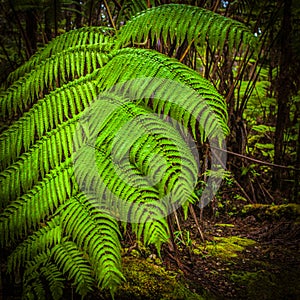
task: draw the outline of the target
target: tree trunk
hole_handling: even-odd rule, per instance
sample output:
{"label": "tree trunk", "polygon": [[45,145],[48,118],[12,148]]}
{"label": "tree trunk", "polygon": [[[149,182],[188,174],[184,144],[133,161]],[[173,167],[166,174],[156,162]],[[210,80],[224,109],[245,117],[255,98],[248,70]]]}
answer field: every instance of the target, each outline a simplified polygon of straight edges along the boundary
{"label": "tree trunk", "polygon": [[294,175],[294,202],[300,204],[300,199],[299,195],[300,191],[299,186],[300,186],[299,182],[300,178],[300,128],[299,126],[298,133],[298,137],[296,149],[297,149],[297,154],[295,166],[296,169]]}
{"label": "tree trunk", "polygon": [[[277,111],[277,117],[275,133],[274,158],[274,164],[283,164],[283,151],[284,133],[287,123],[289,115],[289,109],[288,104],[291,93],[291,81],[289,73],[290,67],[292,63],[291,55],[292,55],[291,51],[290,34],[292,29],[291,18],[291,12],[292,0],[284,0],[284,9],[281,29],[280,52],[281,50],[280,59],[280,68],[278,80],[277,97],[278,110]],[[281,170],[275,167],[272,180],[272,186],[273,190],[280,189],[282,181]]]}
{"label": "tree trunk", "polygon": [[47,42],[51,41],[52,37],[51,23],[50,16],[49,12],[46,11],[44,16],[45,26],[45,32],[47,40]]}
{"label": "tree trunk", "polygon": [[25,15],[26,27],[26,33],[28,40],[30,44],[31,55],[36,52],[37,48],[37,22],[35,12],[34,10],[28,10]]}
{"label": "tree trunk", "polygon": [[76,16],[75,20],[76,28],[81,28],[82,24],[82,17],[81,13],[82,9],[82,5],[80,4],[80,0],[76,0],[75,3],[75,9],[79,12],[76,12]]}

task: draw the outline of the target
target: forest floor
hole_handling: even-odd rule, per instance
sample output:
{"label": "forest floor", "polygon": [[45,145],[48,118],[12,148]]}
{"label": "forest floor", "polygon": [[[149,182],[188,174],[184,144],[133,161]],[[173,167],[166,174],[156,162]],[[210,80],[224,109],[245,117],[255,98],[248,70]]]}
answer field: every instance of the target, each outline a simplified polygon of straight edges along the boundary
{"label": "forest floor", "polygon": [[[299,250],[300,242],[300,206],[292,205],[271,206],[267,205],[250,205],[234,216],[228,217],[224,216],[213,222],[207,221],[203,223],[203,231],[205,235],[205,242],[198,244],[193,237],[198,234],[193,222],[185,224],[185,229],[190,229],[190,247],[179,249],[179,259],[184,275],[192,290],[201,295],[206,299],[300,299],[300,254]],[[167,268],[176,268],[175,260],[166,260]]]}
{"label": "forest floor", "polygon": [[[300,205],[293,204],[283,205],[263,205],[255,204],[245,206],[242,210],[230,215],[222,213],[213,221],[211,217],[205,216],[201,228],[204,235],[204,242],[200,239],[200,234],[192,217],[182,224],[181,232],[175,232],[174,237],[176,247],[164,246],[162,250],[162,261],[141,245],[132,246],[125,250],[124,261],[124,270],[127,281],[116,294],[116,299],[172,300],[187,299],[195,300],[234,299],[300,299],[300,257],[299,253],[300,239]],[[180,281],[181,287],[177,286]]]}
{"label": "forest floor", "polygon": [[[291,204],[278,206],[277,205],[247,205],[235,213],[220,213],[218,218],[204,216],[201,226],[201,230],[204,235],[204,241],[200,238],[200,234],[194,220],[190,218],[186,221],[181,223],[181,230],[174,233],[175,248],[164,244],[161,251],[162,259],[158,258],[155,249],[145,247],[131,240],[128,232],[124,242],[123,261],[123,271],[127,281],[120,286],[115,295],[115,300],[207,300],[230,299],[257,299],[261,300],[270,299],[300,299],[300,254],[299,250],[300,242],[300,205]],[[111,294],[98,291],[85,299],[111,299]],[[4,299],[20,299],[20,287],[9,291]],[[64,299],[80,299],[73,292],[65,295]]]}

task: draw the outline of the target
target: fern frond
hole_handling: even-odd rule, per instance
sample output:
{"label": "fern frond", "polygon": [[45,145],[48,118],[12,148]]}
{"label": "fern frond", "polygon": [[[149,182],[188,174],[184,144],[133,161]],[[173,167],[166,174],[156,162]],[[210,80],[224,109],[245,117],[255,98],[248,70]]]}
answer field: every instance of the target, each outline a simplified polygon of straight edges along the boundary
{"label": "fern frond", "polygon": [[68,280],[72,280],[76,286],[76,292],[83,297],[93,290],[94,280],[92,274],[92,269],[88,262],[84,257],[84,253],[78,249],[77,245],[70,241],[68,241],[61,244],[55,246],[52,251],[54,260],[56,264],[67,278]]}
{"label": "fern frond", "polygon": [[51,295],[51,299],[55,299],[58,300],[62,298],[64,287],[64,282],[65,280],[61,271],[60,271],[55,263],[51,261],[51,250],[47,250],[34,257],[35,258],[27,263],[25,272],[23,277],[24,281],[23,287],[24,285],[23,297],[28,299],[32,296],[32,292],[37,296],[32,299],[48,299],[48,297],[44,298],[46,289],[44,286],[46,279],[48,289],[50,290]]}
{"label": "fern frond", "polygon": [[[77,114],[81,112],[91,104],[97,97],[97,90],[95,85],[92,80],[96,77],[99,70],[96,71],[62,86],[41,99],[27,112],[0,135],[0,147],[1,151],[0,156],[0,165],[2,170],[10,164],[15,161],[22,151],[26,152],[36,139],[41,138],[46,132],[54,129],[61,123],[73,117]],[[21,140],[20,136],[24,136]]]}
{"label": "fern frond", "polygon": [[24,274],[23,275],[23,290],[22,297],[25,299],[42,299],[40,300],[46,299],[46,289],[42,282],[42,277],[41,279],[39,270],[40,266],[46,264],[50,260],[51,252],[48,248],[47,250],[35,256],[32,260],[27,262]]}
{"label": "fern frond", "polygon": [[95,273],[98,286],[102,288],[109,288],[113,289],[122,282],[124,278],[120,270],[121,264],[119,233],[118,225],[116,221],[106,213],[100,210],[92,213],[97,213],[97,222],[94,221],[95,216],[93,218],[81,202],[90,201],[83,195],[71,198],[68,202],[66,202],[61,213],[61,221],[66,234],[70,235],[72,239],[88,253],[90,262]]}
{"label": "fern frond", "polygon": [[[146,185],[155,186],[161,196],[169,192],[175,187],[172,185],[181,180],[181,184],[186,186],[187,191],[193,190],[197,175],[197,166],[194,158],[184,141],[182,136],[167,122],[130,102],[112,94],[108,94],[110,98],[105,100],[101,98],[101,112],[96,114],[97,118],[104,119],[107,113],[102,108],[102,106],[114,112],[109,114],[99,129],[99,136],[96,141],[95,145],[96,149],[101,148],[101,150],[106,149],[105,153],[112,156],[114,164],[120,168],[119,174],[125,173],[127,175],[122,179],[126,181],[133,167],[127,170],[128,165],[123,165],[124,158],[126,160],[127,154],[131,164],[140,171],[141,175],[147,179]],[[101,162],[98,167],[101,168]],[[100,174],[103,171],[99,169]]]}
{"label": "fern frond", "polygon": [[65,280],[62,273],[54,263],[48,262],[48,263],[40,268],[40,275],[42,275],[48,282],[48,286],[53,300],[58,300],[62,299],[64,287],[64,282]]}
{"label": "fern frond", "polygon": [[6,244],[15,239],[20,238],[23,234],[27,235],[29,230],[36,229],[38,225],[42,221],[48,216],[52,214],[55,210],[69,198],[76,194],[78,188],[76,182],[72,176],[73,172],[72,167],[72,159],[68,159],[57,168],[53,170],[41,181],[28,192],[9,204],[0,215],[0,229],[1,234],[0,239],[1,244]]}
{"label": "fern frond", "polygon": [[[96,141],[94,148],[88,145],[82,149],[76,158],[75,163],[77,178],[80,187],[84,189],[96,187],[94,193],[104,200],[103,206],[112,211],[114,206],[116,216],[120,215],[128,221],[139,223],[137,231],[140,239],[142,232],[145,244],[153,243],[159,246],[168,239],[168,227],[164,218],[168,214],[167,210],[169,199],[172,198],[173,203],[177,201],[181,204],[188,200],[190,195],[189,191],[193,191],[197,175],[197,166],[193,157],[181,138],[171,126],[134,104],[117,97],[106,100],[100,97],[101,112],[92,107],[93,115],[98,120],[105,120],[102,124],[98,122],[99,135]],[[97,172],[86,167],[92,162],[96,151],[96,163],[98,167]],[[172,197],[166,198],[162,204],[161,199],[166,197],[165,193],[171,193]],[[142,139],[136,139],[137,132],[142,134]],[[138,120],[138,124],[134,124],[130,120]],[[148,222],[153,222],[152,226],[144,225]],[[88,121],[94,123],[93,116]],[[126,141],[121,137],[125,133]],[[109,195],[113,195],[112,199],[108,199]],[[88,136],[96,135],[92,132]],[[109,114],[107,118],[105,113]]]}
{"label": "fern frond", "polygon": [[[14,162],[0,174],[0,183],[1,181],[0,191],[3,196],[1,204],[4,208],[9,201],[13,200],[21,195],[21,193],[25,193],[46,176],[45,175],[60,165],[64,161],[71,157],[75,146],[75,132],[78,128],[77,124],[80,119],[80,115],[77,115],[72,119],[57,126],[57,128],[49,132],[26,152],[21,155],[16,162]],[[84,143],[85,136],[81,133],[76,140],[77,148]],[[11,159],[17,159],[8,155],[2,160],[2,164],[11,162]]]}
{"label": "fern frond", "polygon": [[[139,104],[149,108],[150,100],[154,98],[154,103],[152,109],[159,114],[165,114],[182,123],[186,127],[190,127],[196,139],[196,133],[200,131],[202,142],[207,137],[214,136],[217,134],[228,135],[227,117],[228,119],[226,104],[224,100],[210,83],[195,71],[177,61],[155,51],[140,49],[131,49],[127,48],[115,52],[111,54],[112,58],[101,70],[97,79],[97,83],[100,89],[108,89],[114,86],[114,90],[118,89],[119,95],[123,95],[134,101],[139,99]],[[161,78],[157,80],[151,78],[153,77]],[[116,86],[120,82],[126,83]]]}
{"label": "fern frond", "polygon": [[[55,55],[53,55],[41,63],[34,69],[16,81],[4,92],[0,94],[1,117],[5,119],[10,119],[19,113],[23,113],[27,109],[40,98],[40,93],[44,94],[44,89],[53,90],[67,82],[71,79],[78,77],[84,76],[85,66],[93,60],[93,66],[101,67],[105,64],[107,59],[105,46],[104,49],[101,45],[95,44],[97,45],[78,46],[65,50]],[[70,60],[70,64],[65,63]],[[92,71],[92,70],[89,66],[89,70]]]}
{"label": "fern frond", "polygon": [[[168,4],[145,10],[129,20],[120,30],[116,42],[117,48],[123,47],[132,42],[139,43],[150,37],[152,41],[162,38],[165,43],[169,37],[172,44],[175,42],[180,46],[186,38],[189,45],[193,42],[202,44],[208,36],[210,46],[215,47],[223,47],[227,36],[229,39],[230,50],[239,45],[240,41],[239,37],[243,34],[243,41],[253,46],[256,44],[256,38],[246,26],[239,22],[225,17],[208,10],[199,7],[180,4]],[[231,34],[232,31],[236,34]]]}
{"label": "fern frond", "polygon": [[42,300],[46,299],[46,290],[40,278],[40,274],[36,271],[33,271],[23,284],[22,300],[23,299],[29,300],[33,300],[37,299]]}
{"label": "fern frond", "polygon": [[[54,39],[45,46],[36,52],[30,59],[17,69],[8,75],[7,82],[6,81],[7,86],[21,77],[28,73],[38,65],[48,58],[70,48],[78,46],[85,46],[91,44],[99,44],[104,46],[108,51],[113,45],[112,33],[112,28],[97,26],[94,27],[90,26],[72,30],[60,35]],[[68,57],[65,59],[69,59]]]}
{"label": "fern frond", "polygon": [[43,227],[36,231],[23,242],[17,246],[17,247],[8,258],[7,268],[10,273],[15,271],[19,272],[20,267],[25,265],[28,261],[32,260],[35,256],[51,248],[55,245],[60,243],[62,238],[62,233],[59,220],[59,216],[56,216]]}

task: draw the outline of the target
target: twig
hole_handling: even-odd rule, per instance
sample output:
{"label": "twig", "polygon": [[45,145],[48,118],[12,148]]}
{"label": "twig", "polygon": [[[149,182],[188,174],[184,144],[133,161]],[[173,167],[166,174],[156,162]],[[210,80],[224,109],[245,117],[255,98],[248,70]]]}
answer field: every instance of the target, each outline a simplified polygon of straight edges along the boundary
{"label": "twig", "polygon": [[189,44],[180,58],[179,61],[182,62],[185,57],[190,49],[192,45],[192,44],[194,41],[194,39],[193,39],[190,44]]}
{"label": "twig", "polygon": [[193,217],[196,224],[198,230],[200,234],[201,239],[204,243],[205,239],[203,233],[197,219],[193,206],[190,203],[189,208],[189,209]]}
{"label": "twig", "polygon": [[287,169],[298,171],[300,171],[300,169],[298,169],[292,166],[286,166],[272,163],[255,159],[238,153],[227,150],[222,149],[217,147],[211,146],[210,147],[212,148],[220,151],[225,152],[232,155],[246,159],[250,161],[252,161],[260,164],[267,165],[273,167]]}
{"label": "twig", "polygon": [[115,24],[113,20],[113,18],[111,14],[111,12],[106,0],[104,0],[104,4],[108,13],[109,17],[109,18],[114,29],[116,30],[116,28]]}

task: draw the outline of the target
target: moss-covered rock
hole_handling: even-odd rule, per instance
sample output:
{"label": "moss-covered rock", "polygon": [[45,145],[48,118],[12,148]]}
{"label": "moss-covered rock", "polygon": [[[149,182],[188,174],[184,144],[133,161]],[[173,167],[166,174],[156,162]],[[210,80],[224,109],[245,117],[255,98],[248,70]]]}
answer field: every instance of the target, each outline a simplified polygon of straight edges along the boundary
{"label": "moss-covered rock", "polygon": [[231,236],[227,237],[214,237],[213,241],[207,242],[206,245],[199,245],[193,250],[194,254],[205,256],[209,255],[210,256],[215,256],[225,260],[227,260],[238,256],[238,252],[244,251],[246,247],[254,245],[256,242],[253,240],[236,236]]}
{"label": "moss-covered rock", "polygon": [[247,216],[252,215],[261,220],[278,220],[282,218],[299,221],[300,217],[300,204],[291,203],[289,204],[276,205],[258,204],[253,204],[245,205],[242,210],[241,213],[242,216]]}
{"label": "moss-covered rock", "polygon": [[190,291],[186,285],[178,279],[178,273],[170,271],[167,271],[161,266],[156,265],[146,260],[132,257],[126,257],[123,261],[123,272],[127,281],[120,286],[116,292],[115,299],[130,300],[183,300],[187,299],[194,300],[203,300],[204,298],[197,294]]}

